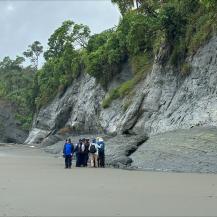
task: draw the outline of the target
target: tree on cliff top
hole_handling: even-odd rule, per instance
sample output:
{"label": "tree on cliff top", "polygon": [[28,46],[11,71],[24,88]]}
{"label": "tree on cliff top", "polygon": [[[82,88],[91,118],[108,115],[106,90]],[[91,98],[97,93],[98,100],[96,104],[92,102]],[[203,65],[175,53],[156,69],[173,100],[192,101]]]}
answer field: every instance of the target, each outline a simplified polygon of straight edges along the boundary
{"label": "tree on cliff top", "polygon": [[32,43],[34,44],[27,46],[29,47],[28,50],[24,51],[23,54],[25,57],[30,58],[30,60],[33,64],[33,68],[37,70],[38,68],[39,61],[39,57],[43,52],[43,47],[39,41],[35,41],[35,42]]}
{"label": "tree on cliff top", "polygon": [[127,11],[131,10],[134,5],[134,1],[132,0],[112,0],[112,3],[117,4],[122,15],[124,15]]}
{"label": "tree on cliff top", "polygon": [[56,58],[61,57],[65,50],[71,47],[71,49],[82,48],[86,47],[90,36],[90,30],[88,26],[81,24],[76,24],[72,21],[70,20],[66,20],[68,21],[63,22],[62,26],[55,30],[53,34],[51,36],[48,41],[48,45],[49,47],[47,51],[44,54],[45,59],[47,60],[51,58]]}

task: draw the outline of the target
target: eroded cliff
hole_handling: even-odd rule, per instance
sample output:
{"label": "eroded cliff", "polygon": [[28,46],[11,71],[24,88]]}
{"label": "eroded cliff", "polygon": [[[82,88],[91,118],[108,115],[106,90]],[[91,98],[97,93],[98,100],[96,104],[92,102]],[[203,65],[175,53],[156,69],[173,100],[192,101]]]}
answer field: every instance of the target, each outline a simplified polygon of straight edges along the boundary
{"label": "eroded cliff", "polygon": [[[107,94],[100,85],[96,83],[95,79],[86,74],[82,74],[64,93],[60,94],[47,106],[42,108],[35,118],[33,126],[26,143],[31,144],[39,144],[44,146],[51,145],[63,139],[65,135],[69,135],[74,136],[78,134],[104,134],[112,136],[119,135],[135,135],[152,137],[153,135],[179,129],[190,129],[196,126],[205,127],[213,127],[217,126],[217,94],[216,90],[217,82],[217,37],[213,37],[207,44],[199,49],[195,55],[187,59],[187,63],[191,69],[189,75],[182,75],[179,70],[168,64],[163,66],[159,60],[162,56],[157,56],[151,69],[143,80],[141,80],[130,95],[113,101],[109,108],[105,109],[102,108],[102,102]],[[110,87],[111,88],[130,78],[132,73],[129,64],[127,68],[128,73],[126,73],[126,66],[119,76],[125,78],[115,82],[111,82]],[[144,140],[140,139],[138,143]],[[128,107],[125,106],[127,101]]]}

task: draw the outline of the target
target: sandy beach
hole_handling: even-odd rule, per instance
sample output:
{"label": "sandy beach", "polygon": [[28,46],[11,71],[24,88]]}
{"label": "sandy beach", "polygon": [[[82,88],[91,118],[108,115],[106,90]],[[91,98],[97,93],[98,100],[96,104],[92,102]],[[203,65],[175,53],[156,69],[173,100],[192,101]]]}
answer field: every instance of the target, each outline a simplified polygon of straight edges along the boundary
{"label": "sandy beach", "polygon": [[132,171],[113,169],[103,169],[81,168],[64,169],[63,159],[54,157],[45,153],[38,149],[25,147],[11,146],[0,147],[0,216],[217,216],[217,175],[211,174],[202,174],[168,173],[152,172]]}

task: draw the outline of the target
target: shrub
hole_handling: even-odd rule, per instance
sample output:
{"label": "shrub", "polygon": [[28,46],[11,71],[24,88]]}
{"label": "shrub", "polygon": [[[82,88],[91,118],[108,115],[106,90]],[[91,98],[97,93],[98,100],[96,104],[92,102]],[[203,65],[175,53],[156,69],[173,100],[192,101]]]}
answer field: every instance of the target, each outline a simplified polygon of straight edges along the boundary
{"label": "shrub", "polygon": [[193,22],[193,20],[197,19],[197,22],[190,24],[187,30],[186,37],[186,41],[188,44],[188,53],[191,55],[193,55],[199,48],[200,47],[205,44],[206,41],[212,37],[212,36],[216,31],[216,23],[213,19],[213,16],[210,14],[208,14],[201,16],[201,12],[191,21]]}
{"label": "shrub", "polygon": [[119,98],[120,95],[119,94],[118,88],[117,88],[115,89],[114,89],[109,92],[107,97],[103,100],[102,105],[102,106],[104,109],[109,107],[112,101],[118,98]]}
{"label": "shrub", "polygon": [[181,74],[187,76],[185,75],[189,75],[191,71],[191,65],[187,63],[183,63],[181,66]]}
{"label": "shrub", "polygon": [[136,80],[132,79],[128,81],[127,81],[120,85],[120,87],[118,89],[119,96],[123,97],[123,96],[127,95],[134,87],[135,85],[135,81]]}
{"label": "shrub", "polygon": [[150,57],[145,53],[141,54],[137,55],[139,56],[134,56],[131,61],[132,67],[133,67],[134,75],[132,79],[127,81],[123,83],[118,87],[110,91],[107,97],[103,100],[102,107],[104,108],[108,108],[112,102],[114,100],[120,97],[125,97],[125,96],[130,94],[136,85],[142,80],[143,80],[149,71],[151,66],[152,66],[152,58]]}

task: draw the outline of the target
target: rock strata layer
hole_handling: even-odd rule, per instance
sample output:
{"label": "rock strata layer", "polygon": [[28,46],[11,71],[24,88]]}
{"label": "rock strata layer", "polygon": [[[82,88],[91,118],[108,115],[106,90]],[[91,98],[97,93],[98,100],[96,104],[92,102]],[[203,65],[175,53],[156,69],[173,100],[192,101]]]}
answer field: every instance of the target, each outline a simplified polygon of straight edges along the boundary
{"label": "rock strata layer", "polygon": [[[118,161],[128,165],[132,159],[131,166],[146,168],[143,164],[135,161],[135,157],[140,149],[136,150],[129,160],[129,156],[122,158],[123,152],[119,150],[118,135],[123,137],[127,135],[143,137],[150,137],[150,142],[155,135],[177,130],[182,129],[190,129],[195,126],[206,127],[217,127],[217,37],[213,37],[209,42],[198,50],[197,53],[186,61],[191,73],[187,75],[182,75],[180,71],[168,64],[163,66],[158,60],[161,59],[161,54],[157,56],[151,69],[146,76],[134,89],[131,95],[113,101],[109,108],[105,109],[102,108],[102,101],[108,95],[101,86],[97,84],[94,78],[85,73],[80,76],[64,93],[58,95],[51,103],[40,110],[34,121],[33,127],[26,142],[28,144],[36,144],[44,146],[54,144],[62,140],[62,135],[73,136],[81,134],[105,134],[111,136],[118,136],[113,138],[114,150],[117,148],[122,159]],[[109,89],[116,87],[125,81],[124,76],[128,79],[132,77],[133,72],[129,64],[125,64],[118,80],[112,81]],[[203,168],[197,170],[206,171],[204,164],[201,164]],[[146,154],[140,155],[141,158],[147,158]],[[124,144],[128,144],[126,138]],[[111,161],[116,162],[113,157]]]}

